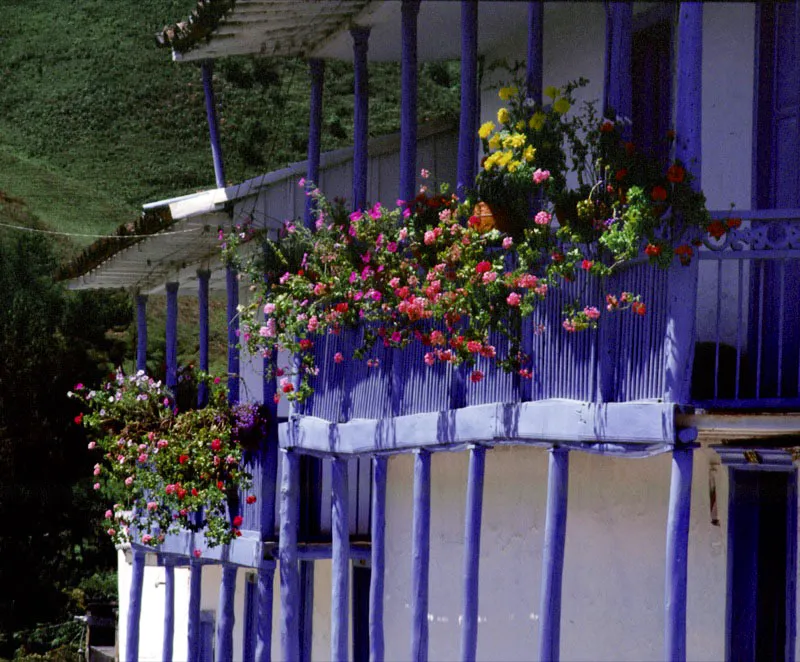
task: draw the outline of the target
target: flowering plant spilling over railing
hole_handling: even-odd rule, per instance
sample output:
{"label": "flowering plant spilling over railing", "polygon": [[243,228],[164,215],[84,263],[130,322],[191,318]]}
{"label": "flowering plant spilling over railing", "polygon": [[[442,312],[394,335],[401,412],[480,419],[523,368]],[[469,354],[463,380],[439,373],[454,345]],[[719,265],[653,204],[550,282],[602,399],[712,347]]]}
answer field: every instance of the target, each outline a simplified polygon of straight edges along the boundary
{"label": "flowering plant spilling over railing", "polygon": [[[468,379],[478,383],[485,375],[474,367],[479,357],[492,360],[497,367],[531,378],[531,365],[521,346],[522,322],[555,286],[609,277],[623,265],[641,256],[662,267],[670,266],[676,254],[685,265],[694,252],[687,240],[706,232],[710,222],[702,193],[692,190],[690,174],[680,162],[663,166],[624,139],[625,120],[598,116],[593,103],[584,104],[582,112],[569,118],[575,88],[586,83],[580,80],[561,89],[547,88],[550,104],[536,105],[516,85],[502,88],[499,96],[509,104],[498,112],[498,125],[489,121],[479,129],[486,153],[474,190],[462,201],[444,185],[434,192],[426,184],[412,201],[399,201],[393,210],[377,202],[371,208],[348,213],[342,201],[328,201],[312,183],[302,182],[317,207],[314,232],[287,222],[277,239],[265,239],[264,249],[246,263],[236,257],[239,245],[253,238],[252,228],[240,226],[223,238],[226,260],[251,273],[253,297],[240,308],[240,335],[251,351],[268,354],[279,347],[297,356],[294,366],[279,366],[280,393],[301,402],[310,396],[320,354],[313,347],[325,335],[360,326],[364,339],[349,357],[338,352],[326,359],[336,363],[363,358],[370,368],[378,363],[371,351],[377,343],[398,350],[419,342],[425,347],[424,363],[473,366]],[[578,298],[565,308],[562,327],[569,332],[596,327],[601,316],[599,305],[587,305]],[[604,291],[606,309],[644,315],[647,306],[638,293]],[[508,348],[500,353],[492,342],[499,332],[508,338]],[[566,186],[571,175],[579,181],[576,188]]]}
{"label": "flowering plant spilling over railing", "polygon": [[[208,382],[210,392],[208,404],[200,409],[177,410],[173,393],[161,383],[141,372],[126,377],[121,370],[95,391],[79,383],[69,395],[80,400],[88,410],[75,419],[89,431],[90,447],[103,455],[94,467],[95,489],[116,497],[118,501],[106,513],[105,527],[115,543],[127,542],[133,537],[143,544],[154,546],[164,541],[166,535],[182,530],[203,531],[209,546],[227,543],[240,535],[242,519],[237,511],[239,495],[251,488],[251,476],[243,465],[243,451],[258,448],[258,442],[265,434],[265,421],[261,408],[251,404],[231,405],[221,380],[200,376]],[[246,503],[255,503],[256,496],[245,496]]]}

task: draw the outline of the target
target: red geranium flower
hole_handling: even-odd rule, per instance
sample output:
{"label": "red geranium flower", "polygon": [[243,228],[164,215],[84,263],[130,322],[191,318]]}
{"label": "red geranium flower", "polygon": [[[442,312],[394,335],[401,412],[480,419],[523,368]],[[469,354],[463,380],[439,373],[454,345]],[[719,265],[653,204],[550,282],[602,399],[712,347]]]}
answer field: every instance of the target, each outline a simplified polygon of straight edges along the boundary
{"label": "red geranium flower", "polygon": [[718,220],[714,220],[706,228],[709,235],[713,237],[718,240],[726,233],[727,229],[725,225],[722,221]]}
{"label": "red geranium flower", "polygon": [[348,312],[349,307],[348,303],[345,302],[336,304],[335,309],[337,312],[343,314]]}
{"label": "red geranium flower", "polygon": [[488,272],[492,270],[492,266],[490,262],[486,261],[482,261],[477,264],[475,268],[477,273],[481,274]]}
{"label": "red geranium flower", "polygon": [[256,502],[257,500],[256,496],[252,495],[248,495],[250,496],[247,496],[246,501],[247,504],[252,504]]}
{"label": "red geranium flower", "polygon": [[242,525],[243,521],[242,515],[238,515],[234,517],[232,522],[233,526],[238,528]]}
{"label": "red geranium flower", "polygon": [[74,423],[80,425],[82,424],[83,416],[83,412],[80,412],[74,419]]}
{"label": "red geranium flower", "polygon": [[682,183],[685,178],[685,171],[683,167],[677,164],[674,164],[668,168],[667,173],[667,178],[669,182],[674,183]]}
{"label": "red geranium flower", "polygon": [[742,222],[740,218],[728,218],[726,222],[728,228],[733,229],[738,228],[740,227]]}
{"label": "red geranium flower", "polygon": [[621,181],[626,177],[628,172],[626,168],[622,168],[616,172],[615,177],[616,181]]}
{"label": "red geranium flower", "polygon": [[185,454],[181,454],[178,459],[179,463],[180,464],[184,464],[189,458],[189,456]]}
{"label": "red geranium flower", "polygon": [[313,346],[313,342],[310,340],[306,338],[300,340],[299,345],[300,349],[305,351],[311,349]]}
{"label": "red geranium flower", "polygon": [[660,245],[648,243],[645,249],[645,253],[650,257],[656,257],[660,255],[662,251],[662,249]]}
{"label": "red geranium flower", "polygon": [[665,201],[667,197],[667,192],[665,188],[659,185],[652,188],[651,197],[654,201],[661,202]]}
{"label": "red geranium flower", "polygon": [[225,489],[224,488],[224,482],[222,481],[217,481],[217,488],[221,490]]}

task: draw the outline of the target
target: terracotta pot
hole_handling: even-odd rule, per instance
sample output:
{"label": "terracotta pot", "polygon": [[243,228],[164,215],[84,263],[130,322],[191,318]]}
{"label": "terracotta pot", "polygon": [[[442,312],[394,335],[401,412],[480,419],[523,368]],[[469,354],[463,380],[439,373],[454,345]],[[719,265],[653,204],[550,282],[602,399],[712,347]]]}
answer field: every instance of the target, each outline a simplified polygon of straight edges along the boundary
{"label": "terracotta pot", "polygon": [[486,232],[496,228],[502,232],[509,233],[514,229],[507,209],[496,204],[491,206],[485,202],[480,202],[475,205],[472,213],[480,219],[480,223],[478,227],[479,231]]}

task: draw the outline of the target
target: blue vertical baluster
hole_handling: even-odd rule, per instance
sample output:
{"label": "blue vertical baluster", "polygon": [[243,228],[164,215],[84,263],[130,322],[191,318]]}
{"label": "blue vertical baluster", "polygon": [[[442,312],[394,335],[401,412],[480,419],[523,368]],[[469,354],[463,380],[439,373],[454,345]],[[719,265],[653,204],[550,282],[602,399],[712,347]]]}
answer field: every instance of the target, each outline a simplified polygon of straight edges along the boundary
{"label": "blue vertical baluster", "polygon": [[429,451],[417,450],[415,453],[413,499],[414,503],[413,514],[412,571],[412,636],[411,659],[415,662],[424,662],[428,657],[428,599],[429,577],[430,535],[430,483],[431,457]]}
{"label": "blue vertical baluster", "polygon": [[549,464],[547,500],[540,609],[540,619],[539,660],[557,662],[560,658],[560,638],[561,600],[568,501],[569,461],[569,450],[562,448],[552,448],[549,453]]}
{"label": "blue vertical baluster", "polygon": [[233,631],[235,619],[234,606],[237,570],[236,566],[228,565],[223,565],[219,599],[215,649],[215,659],[221,662],[231,662],[233,658]]}
{"label": "blue vertical baluster", "polygon": [[372,506],[371,527],[371,570],[369,631],[370,637],[370,662],[383,662],[384,658],[383,600],[384,594],[385,544],[385,524],[387,463],[387,457],[376,456],[373,461]]}
{"label": "blue vertical baluster", "polygon": [[138,662],[139,657],[140,623],[145,562],[145,552],[134,549],[132,555],[132,573],[130,589],[129,608],[127,622],[126,645],[126,662]]}
{"label": "blue vertical baluster", "polygon": [[477,79],[478,65],[478,3],[474,0],[462,0],[461,5],[461,95],[457,175],[457,194],[463,201],[466,191],[473,186],[476,172],[476,156],[478,144],[475,132],[478,112],[478,83]]}
{"label": "blue vertical baluster", "polygon": [[239,340],[238,335],[239,328],[238,307],[239,294],[238,289],[238,275],[236,270],[229,266],[226,271],[227,307],[228,337],[228,381],[229,401],[238,402],[240,398],[239,385],[240,358],[237,346]]}
{"label": "blue vertical baluster", "polygon": [[693,461],[693,450],[689,448],[676,448],[673,453],[667,530],[665,596],[665,659],[680,662],[686,659],[686,619],[688,543],[690,520],[691,492]]}
{"label": "blue vertical baluster", "polygon": [[404,201],[410,201],[414,198],[416,187],[417,155],[417,21],[420,4],[420,0],[403,0],[401,7],[401,86],[400,130],[401,134],[399,198]]}
{"label": "blue vertical baluster", "polygon": [[478,626],[479,584],[479,564],[485,457],[486,448],[477,445],[470,448],[470,452],[466,504],[465,530],[464,573],[464,613],[461,637],[461,659],[465,662],[472,662],[476,659]]}
{"label": "blue vertical baluster", "polygon": [[332,460],[332,490],[331,513],[332,551],[332,588],[331,611],[331,659],[335,662],[345,662],[348,658],[348,596],[350,548],[349,539],[349,505],[348,482],[348,464],[346,460],[338,457]]}
{"label": "blue vertical baluster", "polygon": [[217,188],[221,188],[225,186],[225,179],[223,161],[216,112],[216,105],[212,79],[213,69],[213,63],[210,61],[204,61],[201,65],[202,77],[209,134],[213,162],[215,173],[215,180]]}
{"label": "blue vertical baluster", "polygon": [[171,282],[166,284],[166,301],[167,305],[166,316],[166,352],[166,386],[175,396],[177,385],[177,320],[178,308],[177,297],[179,285],[177,282]]}
{"label": "blue vertical baluster", "polygon": [[[676,157],[694,177],[693,186],[699,188],[701,171],[702,61],[702,26],[703,10],[701,2],[681,2],[679,8],[679,20],[677,62],[677,97],[681,102],[677,104],[676,125]],[[670,271],[668,296],[667,325],[665,339],[665,399],[670,402],[688,403],[690,392],[691,369],[694,353],[695,314],[699,260],[695,257],[687,267],[675,263]]]}
{"label": "blue vertical baluster", "polygon": [[146,363],[147,357],[147,320],[146,315],[147,295],[137,294],[135,299],[136,303],[137,339],[136,370],[147,372],[147,367]]}
{"label": "blue vertical baluster", "polygon": [[163,662],[171,662],[173,655],[174,623],[174,609],[175,597],[174,574],[174,564],[169,560],[165,560],[164,564],[165,580],[165,610],[162,655]]}
{"label": "blue vertical baluster", "polygon": [[199,660],[201,645],[201,598],[202,576],[202,564],[197,560],[191,558],[189,567],[190,573],[189,610],[188,617],[188,656],[189,662],[194,662]]}
{"label": "blue vertical baluster", "polygon": [[353,164],[353,206],[355,210],[366,207],[368,163],[368,72],[367,63],[368,41],[370,32],[369,28],[358,26],[350,30],[353,40],[354,66],[354,141]]}
{"label": "blue vertical baluster", "polygon": [[258,569],[257,580],[257,592],[256,596],[257,604],[255,655],[255,662],[271,662],[271,654],[273,598],[274,567],[264,567]]}
{"label": "blue vertical baluster", "polygon": [[[210,273],[208,270],[197,270],[198,282],[198,306],[199,328],[199,369],[204,373],[208,373],[209,367],[209,306],[208,302]],[[198,407],[202,408],[208,403],[208,384],[204,381],[200,381],[198,385]]]}
{"label": "blue vertical baluster", "polygon": [[[319,172],[321,140],[324,79],[325,64],[323,60],[314,59],[309,61],[309,67],[311,78],[310,113],[307,158],[307,169],[306,178],[308,182],[313,182],[315,186],[319,184]],[[309,196],[306,200],[304,223],[306,228],[313,229],[315,222],[315,208],[314,199]]]}
{"label": "blue vertical baluster", "polygon": [[300,506],[299,463],[300,457],[296,452],[289,450],[282,450],[283,455],[281,489],[279,550],[281,598],[281,638],[282,658],[288,662],[296,662],[300,656],[299,626],[300,594],[300,582],[297,553],[297,538]]}

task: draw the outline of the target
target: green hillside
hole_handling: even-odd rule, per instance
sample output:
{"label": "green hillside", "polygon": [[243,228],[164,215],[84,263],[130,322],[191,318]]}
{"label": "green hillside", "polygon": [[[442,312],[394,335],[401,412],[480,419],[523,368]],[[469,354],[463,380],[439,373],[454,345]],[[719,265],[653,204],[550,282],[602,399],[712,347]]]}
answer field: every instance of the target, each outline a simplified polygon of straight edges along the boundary
{"label": "green hillside", "polygon": [[[50,229],[88,233],[105,232],[131,219],[145,202],[213,186],[214,177],[209,148],[199,66],[172,62],[169,50],[157,47],[153,35],[166,24],[186,18],[195,3],[189,0],[1,0],[3,19],[0,23],[0,191],[25,201],[28,210]],[[308,81],[306,65],[299,61],[238,58],[220,62],[214,71],[227,180],[238,181],[304,158],[307,143]],[[323,150],[339,147],[352,142],[352,69],[347,63],[330,63],[325,93]],[[371,134],[376,135],[398,130],[399,68],[394,63],[371,66]],[[420,119],[451,115],[458,103],[458,64],[435,64],[422,68]],[[76,248],[91,240],[75,238]]]}

